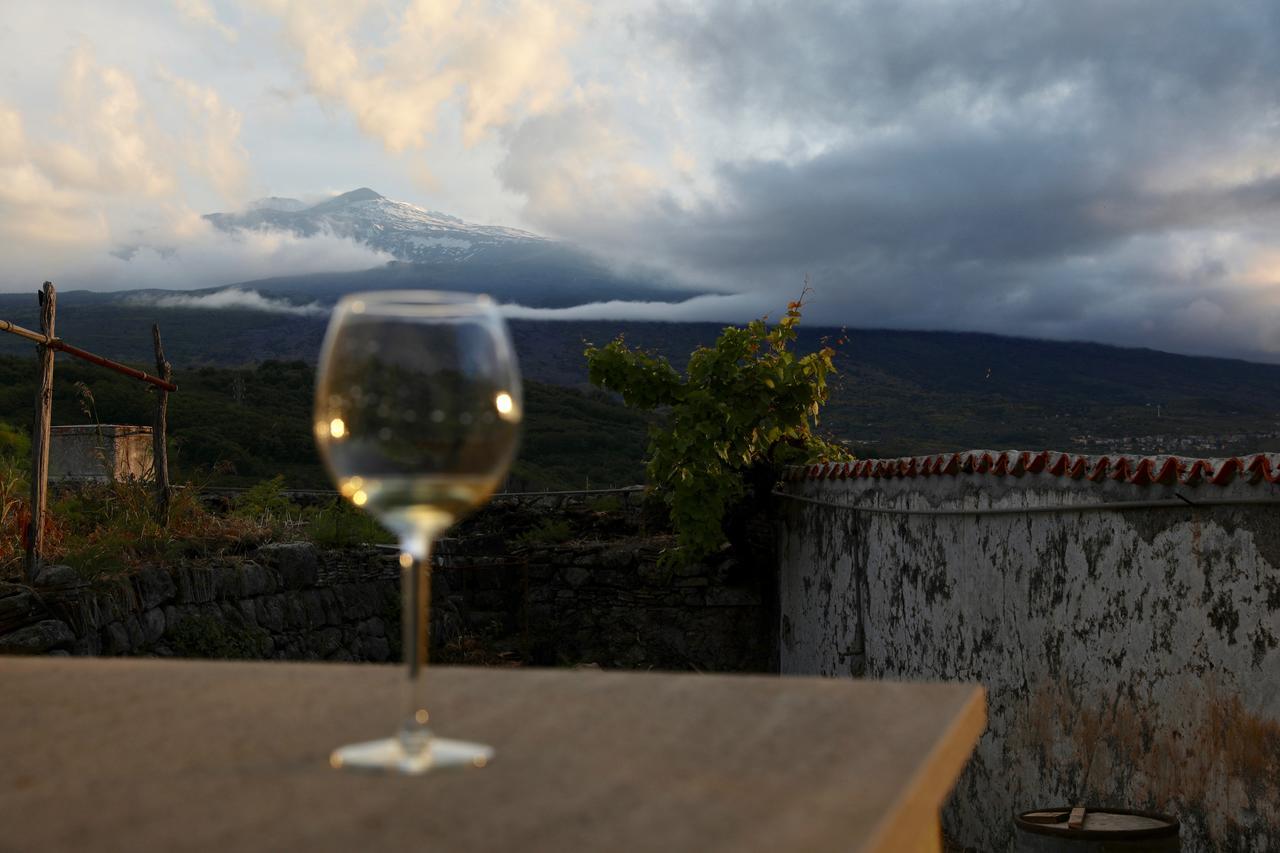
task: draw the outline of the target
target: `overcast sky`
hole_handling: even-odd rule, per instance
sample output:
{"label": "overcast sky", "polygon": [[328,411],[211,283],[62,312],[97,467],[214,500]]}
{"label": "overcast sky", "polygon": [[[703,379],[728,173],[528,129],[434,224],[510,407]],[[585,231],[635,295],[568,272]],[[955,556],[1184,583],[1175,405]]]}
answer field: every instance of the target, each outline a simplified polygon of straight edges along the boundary
{"label": "overcast sky", "polygon": [[22,3],[4,0],[0,47],[0,288],[27,289],[50,277],[65,287],[204,286],[288,271],[361,268],[385,259],[347,241],[262,234],[236,240],[211,232],[199,215],[267,195],[314,196],[361,186],[477,222],[514,225],[581,245],[621,265],[650,265],[697,286],[742,295],[704,298],[685,308],[597,306],[592,313],[736,321],[782,308],[808,273],[815,289],[810,317],[857,326],[963,329],[1149,346],[1280,360],[1280,6],[1269,0],[1217,3],[1171,0],[765,2],[361,2],[312,0]]}

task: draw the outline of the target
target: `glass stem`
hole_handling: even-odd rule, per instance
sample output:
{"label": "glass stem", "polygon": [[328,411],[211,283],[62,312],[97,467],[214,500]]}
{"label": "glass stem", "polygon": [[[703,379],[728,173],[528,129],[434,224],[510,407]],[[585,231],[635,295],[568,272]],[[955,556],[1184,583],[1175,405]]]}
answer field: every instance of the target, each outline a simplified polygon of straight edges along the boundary
{"label": "glass stem", "polygon": [[400,727],[399,738],[406,755],[419,758],[430,747],[431,733],[426,705],[424,670],[427,663],[430,640],[430,615],[431,577],[430,536],[407,537],[401,542],[402,592],[402,642],[403,658],[408,668],[408,676],[405,689],[405,712]]}

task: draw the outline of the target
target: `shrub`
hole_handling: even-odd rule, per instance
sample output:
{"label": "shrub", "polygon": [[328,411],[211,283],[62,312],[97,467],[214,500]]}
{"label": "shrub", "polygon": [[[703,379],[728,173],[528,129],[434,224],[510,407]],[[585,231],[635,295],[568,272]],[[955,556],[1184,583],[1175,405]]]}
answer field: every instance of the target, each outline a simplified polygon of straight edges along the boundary
{"label": "shrub", "polygon": [[279,474],[270,479],[257,483],[241,494],[235,501],[233,514],[265,523],[288,521],[292,517],[300,515],[298,506],[284,494],[284,476]]}
{"label": "shrub", "polygon": [[31,450],[30,445],[30,439],[24,431],[6,422],[0,421],[0,458],[24,462],[29,462]]}
{"label": "shrub", "polygon": [[535,527],[528,530],[516,537],[515,541],[518,546],[525,547],[558,544],[569,540],[573,535],[573,529],[568,519],[561,518],[559,519],[547,518]]}
{"label": "shrub", "polygon": [[765,318],[751,322],[746,328],[726,327],[713,347],[700,347],[692,353],[683,377],[661,356],[627,347],[621,337],[601,348],[590,346],[585,351],[592,383],[621,394],[628,407],[666,410],[666,423],[650,428],[647,473],[650,487],[656,490],[669,509],[680,550],[663,558],[696,560],[716,550],[725,541],[724,523],[731,510],[746,498],[766,496],[784,466],[816,460],[851,458],[846,448],[816,435],[819,412],[828,395],[827,376],[834,372],[831,347],[799,357],[792,350],[804,298],[789,304],[786,314],[771,328]]}
{"label": "shrub", "polygon": [[310,508],[303,512],[307,538],[318,545],[329,547],[348,547],[366,544],[395,544],[396,538],[377,522],[373,517],[344,500],[334,500],[323,506]]}

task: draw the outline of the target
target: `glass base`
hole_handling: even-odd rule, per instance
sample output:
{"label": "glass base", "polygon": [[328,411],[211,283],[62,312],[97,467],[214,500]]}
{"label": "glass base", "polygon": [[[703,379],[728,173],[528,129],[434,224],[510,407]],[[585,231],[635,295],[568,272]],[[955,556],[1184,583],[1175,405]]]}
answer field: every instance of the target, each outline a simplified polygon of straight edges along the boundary
{"label": "glass base", "polygon": [[479,743],[435,737],[431,737],[429,749],[417,754],[410,754],[404,750],[398,737],[393,737],[342,746],[330,755],[331,766],[341,769],[379,773],[417,775],[433,770],[457,767],[485,767],[495,753],[492,747]]}

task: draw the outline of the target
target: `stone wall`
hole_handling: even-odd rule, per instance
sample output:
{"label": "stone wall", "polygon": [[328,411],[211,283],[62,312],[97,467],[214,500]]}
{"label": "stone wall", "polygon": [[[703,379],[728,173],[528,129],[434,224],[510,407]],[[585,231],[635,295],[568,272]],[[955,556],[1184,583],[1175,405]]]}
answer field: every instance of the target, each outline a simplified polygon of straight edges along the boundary
{"label": "stone wall", "polygon": [[398,644],[398,577],[394,554],[368,549],[320,552],[306,542],[264,545],[248,555],[143,569],[127,576],[87,583],[70,566],[45,566],[33,589],[14,584],[0,584],[0,651],[92,655],[148,654],[173,656],[311,659],[386,661]]}
{"label": "stone wall", "polygon": [[762,671],[768,668],[775,631],[762,606],[761,592],[767,581],[749,572],[727,554],[693,565],[666,567],[659,563],[660,550],[672,543],[665,537],[628,537],[506,548],[501,537],[445,541],[438,550],[434,583],[437,602],[443,595],[462,626],[455,634],[508,658],[542,666],[589,664],[623,668],[708,671]]}
{"label": "stone wall", "polygon": [[[774,582],[748,570],[726,554],[696,565],[665,568],[659,561],[660,550],[672,544],[668,536],[648,534],[639,506],[594,510],[580,502],[550,506],[542,499],[494,506],[464,525],[459,536],[441,541],[433,554],[432,653],[436,660],[482,664],[574,665],[714,671],[759,671],[767,668],[775,633],[760,600]],[[373,547],[321,551],[306,543],[264,545],[247,554],[140,570],[127,576],[88,584],[69,566],[47,566],[34,587],[0,583],[0,653],[136,654],[385,661],[399,654],[399,571],[395,549]]]}
{"label": "stone wall", "polygon": [[[784,498],[780,500],[780,658],[783,673],[982,682],[989,692],[989,725],[943,816],[948,832],[961,843],[983,851],[1009,849],[1015,811],[1077,803],[1159,809],[1181,818],[1184,850],[1270,850],[1280,843],[1280,504],[974,515],[922,515],[861,513]],[[812,499],[867,508],[929,510],[1028,508],[1107,501],[1280,499],[1275,485],[1237,480],[1226,486],[1075,480],[1043,472],[1018,476],[989,473],[799,481],[786,490]]]}

